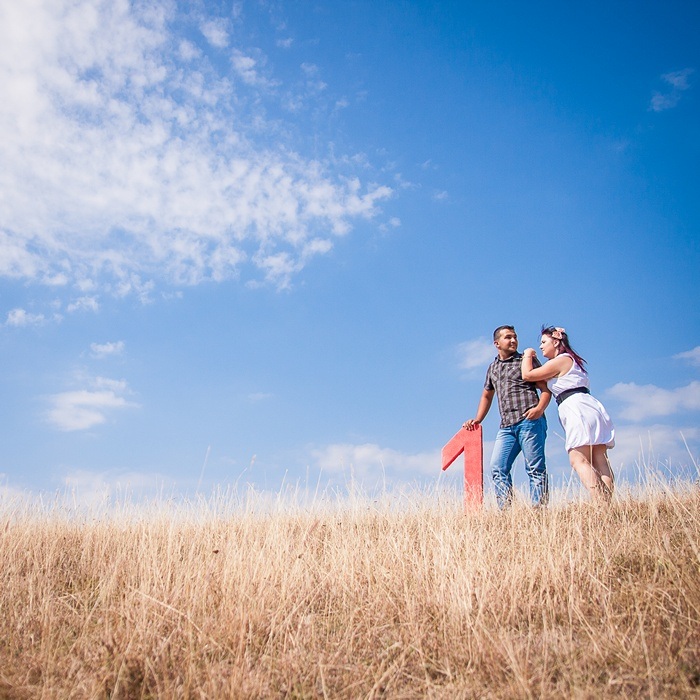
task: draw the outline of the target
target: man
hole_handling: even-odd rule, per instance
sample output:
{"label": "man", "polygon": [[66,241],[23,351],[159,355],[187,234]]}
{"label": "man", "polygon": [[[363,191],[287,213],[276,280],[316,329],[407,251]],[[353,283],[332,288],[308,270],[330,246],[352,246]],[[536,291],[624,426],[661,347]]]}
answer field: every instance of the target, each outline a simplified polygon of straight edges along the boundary
{"label": "man", "polygon": [[[465,422],[462,426],[470,431],[483,421],[490,409],[494,395],[497,395],[501,419],[500,428],[497,434],[490,465],[498,506],[503,509],[509,506],[513,499],[512,468],[515,460],[522,451],[529,480],[531,500],[534,506],[546,505],[548,497],[548,484],[544,451],[547,426],[544,412],[552,396],[544,382],[533,383],[523,381],[521,377],[522,354],[517,352],[518,340],[514,327],[505,325],[497,328],[493,335],[498,354],[487,370],[484,388],[477,410],[476,417]],[[541,365],[535,356],[533,362]]]}

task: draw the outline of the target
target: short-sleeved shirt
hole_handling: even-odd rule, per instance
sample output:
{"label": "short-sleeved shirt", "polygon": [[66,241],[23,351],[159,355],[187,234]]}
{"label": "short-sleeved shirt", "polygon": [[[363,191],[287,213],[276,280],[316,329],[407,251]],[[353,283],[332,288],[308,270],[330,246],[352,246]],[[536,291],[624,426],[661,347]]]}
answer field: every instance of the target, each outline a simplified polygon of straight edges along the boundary
{"label": "short-sleeved shirt", "polygon": [[[495,390],[497,396],[501,418],[500,428],[504,428],[514,425],[522,420],[525,412],[539,403],[539,397],[535,383],[523,381],[521,373],[522,353],[517,353],[504,361],[497,356],[487,370],[484,388],[490,391]],[[533,368],[542,366],[537,357],[533,357]]]}

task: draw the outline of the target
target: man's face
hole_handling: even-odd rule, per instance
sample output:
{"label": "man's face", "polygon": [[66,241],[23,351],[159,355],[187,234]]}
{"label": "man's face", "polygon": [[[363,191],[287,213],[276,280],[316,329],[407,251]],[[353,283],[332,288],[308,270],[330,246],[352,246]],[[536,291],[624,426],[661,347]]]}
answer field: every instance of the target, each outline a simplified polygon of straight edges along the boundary
{"label": "man's face", "polygon": [[510,357],[517,352],[518,344],[518,339],[515,331],[508,329],[504,329],[499,332],[499,336],[494,342],[495,345],[499,353],[502,357]]}

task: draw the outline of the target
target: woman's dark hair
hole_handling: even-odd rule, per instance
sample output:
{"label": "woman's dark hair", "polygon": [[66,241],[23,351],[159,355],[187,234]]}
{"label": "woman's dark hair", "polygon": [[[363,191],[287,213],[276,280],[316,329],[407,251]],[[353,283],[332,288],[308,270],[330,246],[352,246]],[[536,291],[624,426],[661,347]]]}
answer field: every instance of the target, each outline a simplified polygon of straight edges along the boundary
{"label": "woman's dark hair", "polygon": [[560,341],[565,352],[572,356],[575,361],[584,372],[586,371],[585,367],[586,361],[579,354],[575,352],[571,346],[565,329],[558,327],[543,325],[541,329],[541,335],[546,335]]}

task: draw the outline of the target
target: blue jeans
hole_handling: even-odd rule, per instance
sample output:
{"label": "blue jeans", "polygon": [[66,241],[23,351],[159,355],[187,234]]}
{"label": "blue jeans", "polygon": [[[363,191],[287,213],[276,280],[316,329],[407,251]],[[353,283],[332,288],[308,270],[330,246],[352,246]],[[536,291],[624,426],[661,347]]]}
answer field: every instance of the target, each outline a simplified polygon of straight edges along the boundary
{"label": "blue jeans", "polygon": [[529,480],[530,495],[533,506],[546,505],[548,497],[548,484],[545,461],[545,443],[547,428],[546,418],[543,416],[535,421],[525,419],[514,425],[499,429],[497,434],[490,465],[498,505],[500,509],[506,508],[511,502],[513,497],[512,468],[516,458],[522,451]]}

